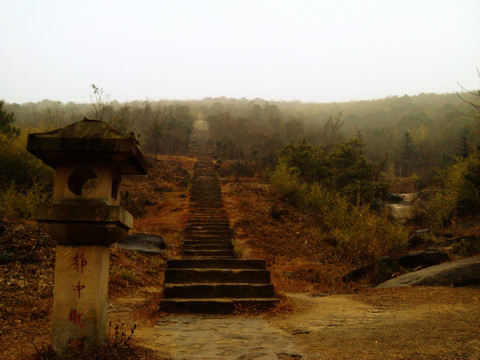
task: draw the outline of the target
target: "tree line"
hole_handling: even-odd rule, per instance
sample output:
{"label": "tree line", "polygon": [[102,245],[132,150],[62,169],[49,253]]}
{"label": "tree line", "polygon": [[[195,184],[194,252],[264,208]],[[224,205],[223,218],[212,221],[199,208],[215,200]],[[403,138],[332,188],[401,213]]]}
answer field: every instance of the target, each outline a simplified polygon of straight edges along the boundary
{"label": "tree line", "polygon": [[[457,157],[464,158],[476,148],[478,134],[478,118],[472,114],[472,107],[455,94],[423,94],[416,96],[391,97],[377,100],[326,104],[293,102],[271,102],[260,99],[249,100],[244,99],[211,98],[195,101],[134,101],[126,103],[111,101],[95,86],[91,104],[63,103],[47,100],[36,103],[16,104],[3,104],[4,111],[15,114],[15,126],[21,128],[54,129],[79,120],[86,116],[106,121],[121,132],[137,134],[144,150],[150,153],[174,154],[187,152],[190,133],[198,112],[202,112],[210,125],[212,136],[212,148],[221,159],[240,161],[246,170],[254,164],[265,167],[274,164],[279,151],[286,145],[304,140],[311,145],[326,150],[348,139],[357,138],[361,140],[365,158],[376,163],[384,163],[386,171],[393,176],[410,176],[418,173],[428,180],[432,169],[454,163]],[[471,94],[464,93],[463,97],[471,99]]]}

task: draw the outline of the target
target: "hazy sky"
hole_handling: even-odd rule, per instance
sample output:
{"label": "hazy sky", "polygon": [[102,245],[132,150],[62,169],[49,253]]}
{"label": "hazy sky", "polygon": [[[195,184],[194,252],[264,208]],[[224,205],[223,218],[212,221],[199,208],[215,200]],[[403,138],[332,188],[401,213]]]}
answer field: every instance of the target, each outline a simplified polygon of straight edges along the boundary
{"label": "hazy sky", "polygon": [[480,67],[480,0],[381,0],[375,1],[309,0],[240,0],[154,0],[108,1],[0,0],[0,99],[20,103],[45,99],[63,101],[90,102],[91,84],[95,84],[120,102],[133,100],[192,99],[221,96],[252,99],[258,97],[268,100],[295,100],[323,102],[381,98],[392,95],[453,92],[461,90],[457,81],[469,89],[479,89],[480,82],[475,69]]}

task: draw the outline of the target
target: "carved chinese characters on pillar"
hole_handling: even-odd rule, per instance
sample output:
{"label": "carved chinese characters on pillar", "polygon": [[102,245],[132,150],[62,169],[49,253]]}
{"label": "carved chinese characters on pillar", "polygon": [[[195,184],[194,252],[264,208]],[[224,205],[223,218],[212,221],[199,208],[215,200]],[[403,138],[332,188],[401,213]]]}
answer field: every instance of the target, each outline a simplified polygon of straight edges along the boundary
{"label": "carved chinese characters on pillar", "polygon": [[82,328],[85,326],[85,320],[83,317],[83,313],[81,312],[79,312],[75,309],[71,309],[69,316],[69,321],[74,324]]}
{"label": "carved chinese characters on pillar", "polygon": [[[85,258],[84,253],[82,253],[76,252],[72,259],[71,265],[74,268],[77,273],[83,274],[84,267],[86,266],[88,262]],[[79,280],[77,285],[72,286],[73,290],[77,293],[77,298],[80,299],[81,295],[81,291],[86,287],[80,283],[82,282]]]}
{"label": "carved chinese characters on pillar", "polygon": [[69,339],[68,342],[68,346],[67,346],[69,350],[81,350],[84,348],[85,344],[85,343],[84,339]]}
{"label": "carved chinese characters on pillar", "polygon": [[[84,253],[76,252],[72,258],[70,264],[78,275],[82,277],[85,268],[88,263],[87,259],[85,257]],[[82,311],[73,307],[68,315],[70,323],[82,329],[85,325],[86,320]],[[83,291],[85,288],[85,286],[80,279],[77,284],[72,285],[72,289],[75,293],[77,300],[80,300]],[[83,342],[76,339],[70,339],[69,347],[77,348],[82,346]]]}
{"label": "carved chinese characters on pillar", "polygon": [[79,271],[82,275],[84,267],[87,265],[87,262],[85,258],[83,253],[79,254],[78,251],[75,256],[74,255],[73,260],[71,264],[75,269],[78,274]]}
{"label": "carved chinese characters on pillar", "polygon": [[73,286],[72,285],[73,290],[77,293],[78,299],[80,299],[81,293],[81,292],[85,287],[85,285],[82,285],[80,281],[78,281],[78,284]]}

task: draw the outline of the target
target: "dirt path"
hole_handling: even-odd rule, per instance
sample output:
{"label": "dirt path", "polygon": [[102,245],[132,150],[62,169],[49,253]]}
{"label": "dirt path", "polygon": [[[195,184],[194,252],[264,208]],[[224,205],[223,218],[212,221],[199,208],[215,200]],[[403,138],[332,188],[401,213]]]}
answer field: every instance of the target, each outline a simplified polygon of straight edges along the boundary
{"label": "dirt path", "polygon": [[[140,323],[134,335],[137,343],[154,350],[162,357],[177,359],[348,359],[480,359],[480,288],[457,289],[453,288],[407,288],[402,289],[372,290],[356,295],[337,295],[321,297],[314,297],[307,294],[289,294],[289,298],[296,308],[295,312],[273,317],[243,317],[184,315],[171,315],[149,323]],[[115,300],[109,316],[114,322],[121,319],[127,327],[133,324],[132,309],[144,301],[148,293],[160,289],[145,289],[135,295]]]}
{"label": "dirt path", "polygon": [[[473,303],[445,303],[419,298],[419,302],[396,303],[395,298],[379,303],[369,303],[377,294],[368,296],[340,295],[317,298],[303,295],[291,295],[293,300],[299,311],[293,315],[271,321],[274,325],[295,336],[296,344],[306,352],[305,358],[319,359],[480,359],[480,309],[478,299],[476,307]],[[477,300],[479,293],[477,288]]]}

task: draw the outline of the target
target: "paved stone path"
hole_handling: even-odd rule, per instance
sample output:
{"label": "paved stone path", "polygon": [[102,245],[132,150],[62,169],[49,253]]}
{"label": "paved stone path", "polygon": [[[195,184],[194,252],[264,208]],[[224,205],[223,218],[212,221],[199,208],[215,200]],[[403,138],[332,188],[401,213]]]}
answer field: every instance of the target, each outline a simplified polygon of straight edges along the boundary
{"label": "paved stone path", "polygon": [[302,359],[290,335],[271,325],[266,319],[222,317],[211,315],[202,316],[196,315],[185,315],[168,317],[160,320],[154,327],[155,339],[155,347],[167,356],[172,356],[175,360],[186,359],[198,360],[203,359],[237,359],[242,360],[259,359]]}

